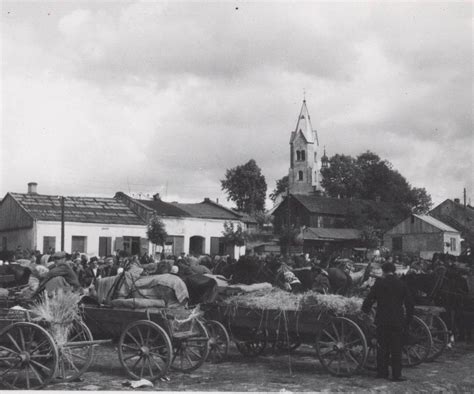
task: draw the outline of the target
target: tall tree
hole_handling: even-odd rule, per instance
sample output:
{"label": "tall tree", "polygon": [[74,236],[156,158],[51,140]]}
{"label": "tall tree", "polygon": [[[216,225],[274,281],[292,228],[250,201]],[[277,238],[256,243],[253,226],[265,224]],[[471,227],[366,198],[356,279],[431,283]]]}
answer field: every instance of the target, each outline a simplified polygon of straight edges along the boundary
{"label": "tall tree", "polygon": [[401,204],[409,211],[417,213],[427,212],[431,206],[431,198],[424,188],[413,188],[408,182],[387,160],[383,160],[375,153],[368,151],[354,158],[337,154],[330,158],[328,167],[321,170],[323,177],[322,184],[329,196],[334,197],[354,197],[364,199],[374,200],[378,198],[382,201]]}
{"label": "tall tree", "polygon": [[288,175],[287,175],[276,181],[276,186],[272,193],[269,196],[272,201],[275,202],[278,196],[286,192],[289,186],[289,179]]}
{"label": "tall tree", "polygon": [[264,175],[261,172],[260,167],[256,164],[255,160],[251,159],[245,164],[227,170],[225,174],[225,179],[221,180],[221,189],[226,191],[228,195],[228,200],[232,200],[236,205],[238,210],[251,214],[265,210],[265,202],[267,187]]}

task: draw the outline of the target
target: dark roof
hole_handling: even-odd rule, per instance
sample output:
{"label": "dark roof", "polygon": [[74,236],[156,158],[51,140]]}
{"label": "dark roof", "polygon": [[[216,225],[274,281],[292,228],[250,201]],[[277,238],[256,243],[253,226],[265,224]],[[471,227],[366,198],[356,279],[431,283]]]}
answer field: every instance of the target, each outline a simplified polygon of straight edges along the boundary
{"label": "dark roof", "polygon": [[189,213],[179,208],[177,205],[165,202],[161,200],[136,200],[152,209],[160,216],[164,216],[183,217],[189,216]]}
{"label": "dark roof", "polygon": [[188,216],[199,218],[219,219],[226,220],[233,220],[240,219],[240,215],[216,203],[209,201],[204,201],[200,203],[190,204],[174,203],[175,206],[184,211],[188,213],[187,217]]}
{"label": "dark roof", "polygon": [[187,204],[179,203],[168,203],[161,200],[136,200],[139,202],[154,210],[159,216],[189,217],[228,220],[236,220],[241,219],[241,215],[208,199],[207,199],[200,203],[191,203]]}
{"label": "dark roof", "polygon": [[[64,207],[65,221],[70,222],[117,224],[140,225],[145,224],[143,220],[137,215],[127,206],[121,202],[113,198],[87,197],[76,197],[64,196]],[[47,221],[61,221],[61,208],[60,197],[56,196],[35,194],[9,193],[18,203],[33,219]]]}
{"label": "dark roof", "polygon": [[353,240],[360,239],[361,235],[361,231],[356,229],[344,228],[320,228],[306,227],[303,232],[303,239],[306,240]]}
{"label": "dark roof", "polygon": [[330,215],[346,215],[351,208],[361,208],[364,206],[368,206],[379,207],[387,210],[391,210],[394,208],[393,204],[368,200],[352,199],[341,199],[314,195],[292,194],[290,195],[301,203],[309,212]]}

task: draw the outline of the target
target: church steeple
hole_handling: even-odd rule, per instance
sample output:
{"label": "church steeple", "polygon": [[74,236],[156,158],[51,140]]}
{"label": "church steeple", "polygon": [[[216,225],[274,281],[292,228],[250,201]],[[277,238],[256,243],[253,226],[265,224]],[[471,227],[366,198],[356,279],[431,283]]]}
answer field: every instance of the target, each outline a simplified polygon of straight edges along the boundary
{"label": "church steeple", "polygon": [[291,193],[306,194],[311,194],[317,191],[321,191],[320,178],[320,161],[319,142],[317,132],[313,129],[305,98],[304,98],[296,125],[295,130],[291,132],[290,145],[290,156],[289,185]]}
{"label": "church steeple", "polygon": [[295,133],[301,132],[306,139],[308,143],[316,143],[318,146],[319,144],[318,138],[316,130],[313,130],[309,113],[306,103],[306,101],[304,98],[302,105],[299,117],[295,129]]}

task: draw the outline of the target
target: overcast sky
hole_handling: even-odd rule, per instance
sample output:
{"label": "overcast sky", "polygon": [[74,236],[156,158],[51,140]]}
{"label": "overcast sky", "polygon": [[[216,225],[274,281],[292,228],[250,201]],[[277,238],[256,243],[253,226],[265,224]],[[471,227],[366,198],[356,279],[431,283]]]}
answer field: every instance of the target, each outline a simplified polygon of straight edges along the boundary
{"label": "overcast sky", "polygon": [[370,150],[391,162],[413,186],[426,187],[436,204],[447,198],[461,197],[464,186],[474,204],[473,165],[473,3],[416,3],[222,2],[130,2],[108,1],[14,2],[2,1],[1,20],[2,100],[0,198],[8,191],[25,192],[27,181],[39,182],[38,192],[48,194],[113,196],[116,191],[150,193],[159,192],[168,201],[197,202],[206,197],[226,199],[219,186],[226,169],[255,159],[266,178],[270,193],[277,180],[288,173],[290,133],[295,126],[305,90],[313,126],[330,156],[336,153],[355,155]]}

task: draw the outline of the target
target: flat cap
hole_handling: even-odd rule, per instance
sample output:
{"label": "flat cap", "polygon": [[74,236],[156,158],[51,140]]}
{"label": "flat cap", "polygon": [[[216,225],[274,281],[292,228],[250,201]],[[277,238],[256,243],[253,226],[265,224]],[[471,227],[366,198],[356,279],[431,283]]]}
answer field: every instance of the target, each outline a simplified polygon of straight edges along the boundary
{"label": "flat cap", "polygon": [[53,254],[53,259],[59,259],[66,258],[66,252],[62,251],[58,251]]}

